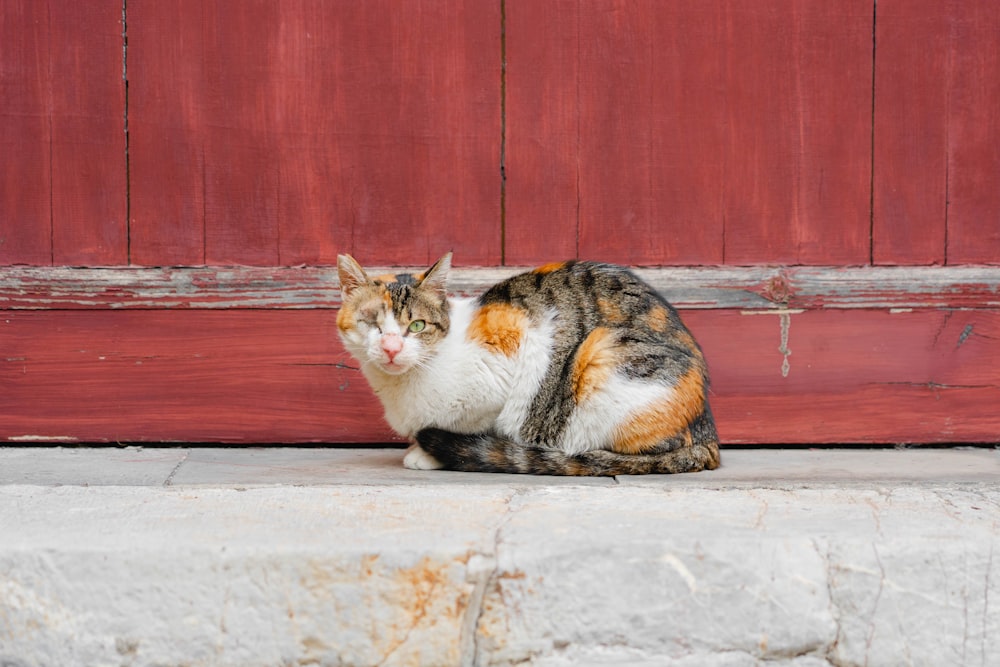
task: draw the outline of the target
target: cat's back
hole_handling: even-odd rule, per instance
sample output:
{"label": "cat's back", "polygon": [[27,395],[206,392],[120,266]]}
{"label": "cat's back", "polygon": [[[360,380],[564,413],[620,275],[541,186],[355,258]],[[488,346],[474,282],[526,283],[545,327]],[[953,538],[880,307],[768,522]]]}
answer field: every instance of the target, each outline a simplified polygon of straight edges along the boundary
{"label": "cat's back", "polygon": [[533,321],[554,316],[558,329],[584,337],[596,327],[627,328],[640,336],[644,334],[650,338],[667,338],[686,331],[676,311],[660,294],[625,267],[589,261],[569,261],[544,265],[531,271],[516,275],[493,286],[479,298],[479,307],[486,312],[506,312],[512,318],[527,318]]}

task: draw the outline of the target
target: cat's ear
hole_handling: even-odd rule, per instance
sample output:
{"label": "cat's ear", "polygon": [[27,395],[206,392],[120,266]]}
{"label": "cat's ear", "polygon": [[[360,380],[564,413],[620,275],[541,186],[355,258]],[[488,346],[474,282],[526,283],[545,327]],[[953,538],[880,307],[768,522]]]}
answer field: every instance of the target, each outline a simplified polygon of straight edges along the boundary
{"label": "cat's ear", "polygon": [[363,268],[358,263],[354,258],[348,255],[340,254],[337,258],[338,271],[342,294],[346,296],[359,287],[368,283],[369,279]]}
{"label": "cat's ear", "polygon": [[431,291],[443,301],[447,296],[447,283],[451,265],[452,252],[446,254],[425,272],[423,277],[420,282],[420,287]]}

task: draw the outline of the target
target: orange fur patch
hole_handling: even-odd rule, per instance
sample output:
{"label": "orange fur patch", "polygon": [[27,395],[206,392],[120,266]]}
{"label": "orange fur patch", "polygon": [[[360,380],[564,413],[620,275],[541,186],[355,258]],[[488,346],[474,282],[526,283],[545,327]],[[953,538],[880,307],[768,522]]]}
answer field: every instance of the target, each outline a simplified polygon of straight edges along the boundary
{"label": "orange fur patch", "polygon": [[689,426],[694,419],[704,410],[704,380],[700,369],[696,364],[677,382],[668,398],[629,415],[625,422],[617,428],[613,445],[614,451],[626,454],[638,454],[654,448],[663,441],[677,435]]}
{"label": "orange fur patch", "polygon": [[667,331],[669,324],[669,314],[665,307],[657,305],[648,312],[646,320],[649,327],[654,331],[661,333]]}
{"label": "orange fur patch", "polygon": [[609,323],[618,324],[626,321],[626,316],[622,311],[619,303],[611,299],[599,298],[597,302],[598,309],[601,314]]}
{"label": "orange fur patch", "polygon": [[615,369],[617,362],[616,348],[617,344],[616,338],[610,329],[600,327],[593,330],[587,337],[580,346],[575,357],[571,378],[571,386],[575,401],[579,404],[585,400],[595,391],[605,384]]}
{"label": "orange fur patch", "polygon": [[523,309],[507,304],[490,304],[481,308],[470,323],[468,335],[469,339],[481,345],[492,349],[509,357],[514,355],[518,350],[525,334],[529,321],[528,315]]}
{"label": "orange fur patch", "polygon": [[397,282],[396,274],[383,274],[373,278],[373,280],[388,284]]}
{"label": "orange fur patch", "polygon": [[356,325],[356,318],[354,309],[349,303],[342,303],[340,310],[338,312],[336,320],[338,328],[342,331],[346,331],[352,328]]}
{"label": "orange fur patch", "polygon": [[552,262],[541,266],[533,270],[532,273],[544,275],[560,269],[565,266],[565,262]]}

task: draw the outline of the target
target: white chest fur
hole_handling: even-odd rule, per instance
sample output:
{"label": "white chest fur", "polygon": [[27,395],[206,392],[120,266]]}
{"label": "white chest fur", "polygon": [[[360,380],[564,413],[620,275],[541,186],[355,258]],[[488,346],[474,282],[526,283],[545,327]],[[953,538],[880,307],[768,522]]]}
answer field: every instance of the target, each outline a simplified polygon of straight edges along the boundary
{"label": "white chest fur", "polygon": [[514,438],[548,365],[551,343],[551,317],[541,324],[535,323],[526,332],[516,353],[509,356],[479,345],[469,339],[468,329],[476,310],[475,301],[467,299],[451,299],[449,333],[426,362],[399,376],[386,375],[375,368],[366,368],[365,375],[384,406],[386,418],[392,428],[405,437],[413,437],[420,429],[432,426],[462,433],[472,433],[496,430]]}

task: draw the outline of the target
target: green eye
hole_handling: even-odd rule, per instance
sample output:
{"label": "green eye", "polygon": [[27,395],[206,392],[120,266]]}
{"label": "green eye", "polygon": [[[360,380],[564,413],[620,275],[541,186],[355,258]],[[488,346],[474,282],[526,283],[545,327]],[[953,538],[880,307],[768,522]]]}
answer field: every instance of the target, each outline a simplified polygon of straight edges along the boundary
{"label": "green eye", "polygon": [[420,333],[426,328],[426,324],[424,320],[413,320],[409,325],[407,330],[411,333]]}

